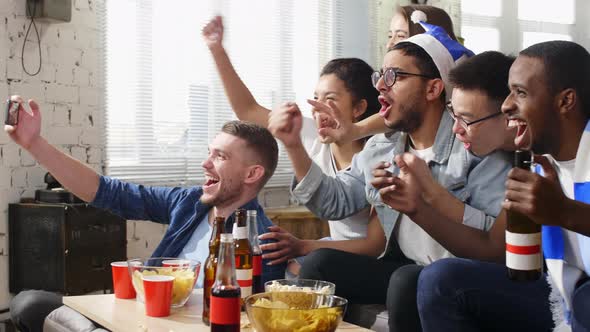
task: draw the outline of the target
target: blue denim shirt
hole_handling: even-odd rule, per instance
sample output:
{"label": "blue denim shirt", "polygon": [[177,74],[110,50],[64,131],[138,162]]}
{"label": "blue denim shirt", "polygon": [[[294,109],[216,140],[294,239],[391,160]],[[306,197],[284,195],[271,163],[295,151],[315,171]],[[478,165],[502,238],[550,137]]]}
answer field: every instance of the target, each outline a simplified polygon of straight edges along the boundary
{"label": "blue denim shirt", "polygon": [[[177,187],[149,187],[125,182],[109,177],[101,176],[99,187],[94,200],[91,204],[99,208],[106,209],[128,220],[148,220],[169,225],[160,243],[153,253],[151,257],[177,257],[188,242],[199,224],[208,213],[211,207],[200,202],[202,187],[183,188]],[[245,209],[257,211],[259,235],[267,232],[267,227],[272,226],[272,222],[267,218],[256,198],[241,207]],[[263,260],[263,277],[264,281],[284,278],[286,264],[267,265],[268,260]],[[269,241],[260,241],[264,243]]]}
{"label": "blue denim shirt", "polygon": [[[379,162],[393,160],[394,156],[405,152],[409,137],[407,133],[396,132],[387,134],[376,135],[367,142],[363,150],[354,156],[350,168],[337,174],[335,178],[324,175],[317,165],[312,163],[311,168],[301,182],[293,184],[292,191],[294,197],[321,218],[335,220],[346,217],[369,205],[374,206],[389,242],[389,240],[400,213],[383,204],[378,191],[369,183],[373,179],[372,171]],[[452,131],[453,120],[447,113],[443,112],[433,147],[434,157],[428,165],[434,178],[457,198],[465,203],[463,224],[482,230],[489,230],[501,210],[506,176],[511,167],[509,153],[498,151],[481,158],[469,153],[455,136]],[[390,170],[395,174],[399,173],[399,169],[393,164]]]}

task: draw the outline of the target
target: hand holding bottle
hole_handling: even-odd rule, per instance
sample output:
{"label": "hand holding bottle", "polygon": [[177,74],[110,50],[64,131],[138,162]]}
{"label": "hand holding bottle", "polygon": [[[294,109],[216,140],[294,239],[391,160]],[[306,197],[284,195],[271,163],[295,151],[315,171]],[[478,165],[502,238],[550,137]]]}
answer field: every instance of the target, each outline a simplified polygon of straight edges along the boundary
{"label": "hand holding bottle", "polygon": [[552,165],[546,157],[537,155],[533,158],[536,163],[540,164],[544,173],[544,177],[524,169],[514,168],[509,172],[506,184],[506,198],[502,205],[507,211],[515,211],[527,216],[534,222],[538,224],[564,226],[564,220],[561,216],[569,200],[563,192],[557,175]]}

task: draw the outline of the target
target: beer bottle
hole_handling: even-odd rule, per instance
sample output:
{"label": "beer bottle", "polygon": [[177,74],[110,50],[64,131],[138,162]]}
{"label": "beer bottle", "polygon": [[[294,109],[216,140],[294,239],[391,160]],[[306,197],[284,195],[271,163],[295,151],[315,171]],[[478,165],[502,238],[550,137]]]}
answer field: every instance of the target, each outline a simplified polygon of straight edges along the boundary
{"label": "beer bottle", "polygon": [[212,332],[227,332],[240,331],[240,288],[236,279],[235,259],[234,250],[234,242],[232,234],[221,234],[221,243],[215,281],[211,293],[210,324]]}
{"label": "beer bottle", "polygon": [[262,250],[260,249],[260,245],[258,237],[257,222],[257,210],[247,210],[247,221],[249,232],[249,239],[252,250],[252,264],[253,268],[252,285],[252,291],[254,294],[264,292],[264,286],[262,276]]}
{"label": "beer bottle", "polygon": [[[542,263],[541,246],[541,225],[536,224],[526,216],[514,211],[507,211],[506,238],[506,265],[508,269],[508,275],[511,280],[518,281],[529,281],[538,280],[541,276]],[[532,162],[532,156],[530,151],[516,150],[514,158],[514,167],[525,169],[530,171]]]}
{"label": "beer bottle", "polygon": [[235,247],[235,265],[237,281],[241,290],[241,304],[243,310],[244,308],[244,299],[248,296],[252,294],[253,271],[252,260],[252,252],[249,239],[246,214],[246,210],[242,209],[238,209],[235,213],[235,223],[233,226],[233,234]]}
{"label": "beer bottle", "polygon": [[205,274],[203,295],[204,293],[203,306],[203,311],[202,315],[203,321],[206,325],[209,325],[210,307],[210,302],[211,290],[214,283],[218,261],[218,255],[220,243],[220,235],[225,232],[225,218],[222,216],[216,216],[213,224],[212,231],[209,243],[209,255],[205,261],[204,272]]}

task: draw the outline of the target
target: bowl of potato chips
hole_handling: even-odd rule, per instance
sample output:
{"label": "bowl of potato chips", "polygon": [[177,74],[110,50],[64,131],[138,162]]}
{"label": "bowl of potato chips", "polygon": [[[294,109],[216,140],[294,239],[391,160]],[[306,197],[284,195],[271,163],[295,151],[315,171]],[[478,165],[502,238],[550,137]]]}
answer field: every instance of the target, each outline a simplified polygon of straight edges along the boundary
{"label": "bowl of potato chips", "polygon": [[246,310],[250,322],[257,332],[312,332],[334,332],[342,320],[347,304],[347,300],[341,297],[313,292],[297,291],[276,291],[251,295],[245,299]]}
{"label": "bowl of potato chips", "polygon": [[128,267],[133,285],[137,294],[137,298],[140,302],[144,302],[144,291],[142,277],[150,275],[165,275],[174,277],[171,304],[172,308],[182,307],[187,301],[192,293],[193,289],[198,277],[201,263],[194,260],[163,257],[154,257],[143,259],[132,259],[128,261]]}

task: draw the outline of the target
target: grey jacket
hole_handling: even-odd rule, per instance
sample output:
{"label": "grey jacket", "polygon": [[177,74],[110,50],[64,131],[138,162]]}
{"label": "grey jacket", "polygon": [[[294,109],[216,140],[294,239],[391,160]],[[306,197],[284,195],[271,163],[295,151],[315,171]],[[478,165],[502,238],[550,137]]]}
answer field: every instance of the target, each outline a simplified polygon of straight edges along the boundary
{"label": "grey jacket", "polygon": [[[388,240],[388,242],[400,213],[383,204],[378,191],[370,183],[373,177],[371,172],[380,161],[392,161],[394,156],[405,152],[408,140],[408,134],[401,132],[376,135],[367,142],[363,150],[354,156],[350,167],[346,170],[339,172],[335,178],[325,175],[316,164],[312,163],[311,168],[301,182],[293,184],[292,193],[299,202],[306,205],[313,213],[323,219],[338,220],[351,215],[369,205],[374,205]],[[482,230],[489,230],[500,211],[504,193],[506,176],[511,167],[509,153],[497,151],[481,159],[468,152],[452,132],[453,119],[444,111],[433,146],[435,157],[429,164],[433,177],[456,197],[465,203],[463,224]],[[395,174],[400,171],[394,164],[390,170]]]}

